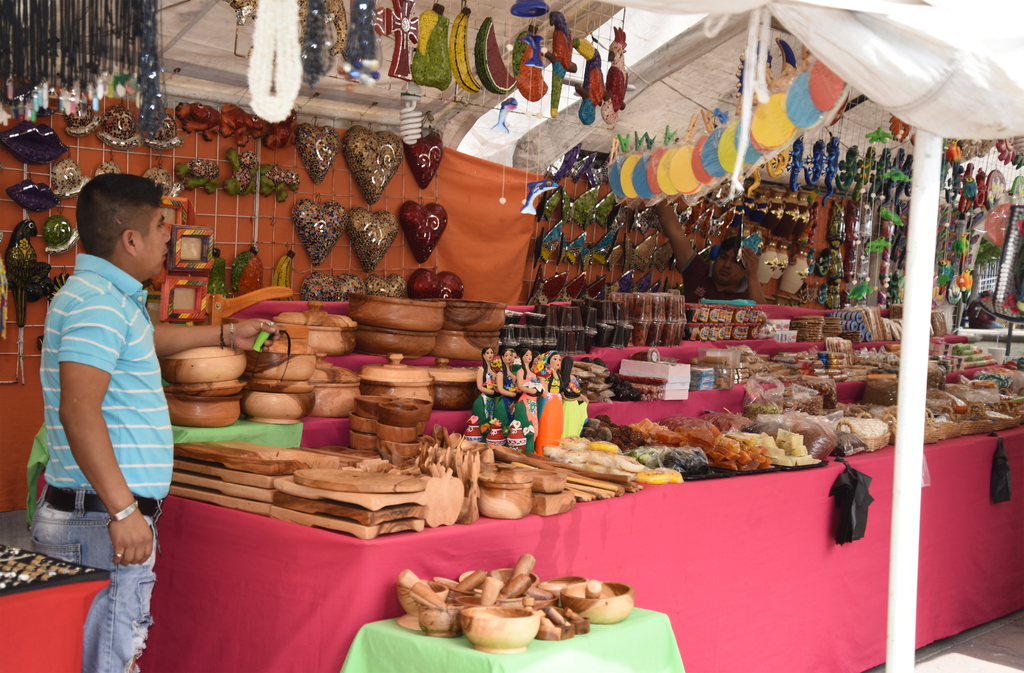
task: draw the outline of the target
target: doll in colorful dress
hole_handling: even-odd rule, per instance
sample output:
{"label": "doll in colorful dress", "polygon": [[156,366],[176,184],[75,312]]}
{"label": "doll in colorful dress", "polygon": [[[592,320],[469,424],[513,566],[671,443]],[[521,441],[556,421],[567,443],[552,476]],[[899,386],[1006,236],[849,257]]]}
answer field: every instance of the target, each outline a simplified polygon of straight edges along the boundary
{"label": "doll in colorful dress", "polygon": [[497,404],[504,407],[506,420],[503,427],[509,428],[509,422],[513,419],[515,403],[518,396],[517,378],[513,368],[517,359],[517,354],[515,348],[503,345],[500,349],[500,373],[497,378],[497,391],[501,397]]}
{"label": "doll in colorful dress", "polygon": [[489,430],[490,422],[496,418],[496,402],[498,397],[497,388],[497,377],[492,362],[495,358],[493,347],[487,347],[482,350],[482,365],[476,369],[476,383],[480,396],[475,400],[472,408],[473,412],[480,420],[481,431],[485,434]]}
{"label": "doll in colorful dress", "polygon": [[538,410],[539,421],[535,443],[535,452],[539,455],[543,455],[543,447],[557,445],[562,436],[563,412],[561,393],[561,371],[562,355],[554,351],[549,351],[536,358],[533,365],[533,371],[545,387],[545,394],[539,399]]}
{"label": "doll in colorful dress", "polygon": [[516,387],[519,392],[519,396],[515,404],[514,413],[514,420],[519,422],[526,439],[525,453],[532,453],[534,449],[534,442],[539,421],[538,410],[538,400],[545,392],[543,384],[532,370],[532,364],[534,359],[533,352],[529,346],[521,345],[516,349],[521,365],[516,374]]}
{"label": "doll in colorful dress", "polygon": [[571,373],[574,362],[572,357],[567,356],[562,359],[560,374],[562,384],[563,412],[563,437],[579,436],[588,417],[588,400],[582,394],[578,379]]}

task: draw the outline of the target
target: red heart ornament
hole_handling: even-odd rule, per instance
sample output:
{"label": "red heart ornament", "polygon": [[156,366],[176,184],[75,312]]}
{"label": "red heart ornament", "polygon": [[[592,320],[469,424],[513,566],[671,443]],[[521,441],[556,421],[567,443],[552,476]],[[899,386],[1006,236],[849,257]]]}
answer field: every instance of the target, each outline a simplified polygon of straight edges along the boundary
{"label": "red heart ornament", "polygon": [[419,138],[414,144],[403,143],[404,153],[414,178],[421,189],[426,189],[435,176],[442,160],[444,148],[443,142],[439,136],[432,134]]}
{"label": "red heart ornament", "polygon": [[435,203],[428,203],[425,207],[414,201],[407,201],[400,207],[399,220],[409,245],[418,263],[424,263],[432,253],[447,225],[447,214],[442,205]]}

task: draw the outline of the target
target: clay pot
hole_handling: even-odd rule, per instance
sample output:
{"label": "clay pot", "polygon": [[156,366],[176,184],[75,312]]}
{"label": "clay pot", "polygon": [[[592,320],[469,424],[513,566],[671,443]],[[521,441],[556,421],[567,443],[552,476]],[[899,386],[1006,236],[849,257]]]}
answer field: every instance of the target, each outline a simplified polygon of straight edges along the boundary
{"label": "clay pot", "polygon": [[474,401],[479,395],[476,386],[476,374],[474,369],[468,368],[458,368],[449,366],[447,358],[436,358],[434,367],[428,367],[427,370],[434,381],[433,398],[435,410],[464,410],[471,409]]}
{"label": "clay pot", "polygon": [[361,395],[368,395],[415,398],[433,402],[433,380],[425,368],[402,365],[402,354],[390,353],[387,357],[388,364],[376,365],[367,365],[361,368],[359,372]]}
{"label": "clay pot", "polygon": [[418,437],[415,427],[406,427],[386,425],[379,419],[376,428],[376,435],[378,439],[394,442],[401,442],[405,443],[416,442]]}
{"label": "clay pot", "polygon": [[541,611],[524,608],[500,607],[470,607],[463,610],[460,618],[464,634],[477,650],[497,654],[507,654],[525,651],[529,643],[535,638],[540,627]]}
{"label": "clay pot", "polygon": [[323,302],[308,301],[308,310],[301,312],[284,312],[274,318],[275,322],[284,325],[303,325],[308,327],[308,342],[315,350],[331,356],[344,355],[353,352],[355,345],[356,321],[345,316],[329,314],[323,311]]}
{"label": "clay pot", "polygon": [[261,353],[250,350],[245,352],[246,362],[245,373],[252,378],[270,381],[308,381],[316,369],[316,352],[309,344],[296,340],[291,341],[290,348],[287,339],[275,339],[272,345]]}
{"label": "clay pot", "polygon": [[349,438],[349,446],[353,449],[364,451],[377,451],[377,438],[375,434],[368,434],[352,431],[350,429]]}
{"label": "clay pot", "polygon": [[444,321],[441,330],[488,332],[499,330],[505,323],[505,304],[492,302],[449,299],[444,301]]}
{"label": "clay pot", "polygon": [[379,404],[396,399],[392,396],[366,395],[359,395],[354,399],[356,411],[360,416],[369,419],[377,420],[379,411]]}
{"label": "clay pot", "polygon": [[429,416],[432,404],[424,401],[412,398],[406,398],[402,400],[397,400],[381,404],[378,409],[378,422],[385,425],[415,428],[418,423],[426,421]]}
{"label": "clay pot", "polygon": [[218,347],[200,347],[159,358],[161,373],[164,379],[173,384],[209,383],[234,380],[242,375],[246,368],[246,357],[243,351],[239,350],[222,349]]}
{"label": "clay pot", "polygon": [[238,395],[245,386],[245,382],[237,379],[205,383],[182,383],[170,384],[164,387],[165,394],[173,394],[206,397],[221,397]]}
{"label": "clay pot", "polygon": [[463,634],[460,620],[461,606],[453,605],[442,608],[419,606],[419,622],[420,628],[427,636],[438,637],[457,637]]}
{"label": "clay pot", "polygon": [[308,381],[314,386],[315,402],[314,407],[309,415],[314,417],[343,418],[349,417],[355,407],[355,399],[359,394],[359,379],[355,373],[345,368],[337,367],[323,361],[323,355],[318,353],[316,369]]}
{"label": "clay pot", "polygon": [[348,316],[362,326],[370,326],[397,330],[423,332],[435,332],[440,329],[444,321],[444,305],[438,302],[357,294],[349,294],[349,305]]}
{"label": "clay pot", "polygon": [[399,353],[408,358],[419,358],[428,354],[435,348],[436,333],[399,330],[391,328],[381,328],[360,324],[356,331],[356,350],[361,353],[376,355],[385,355],[391,353]]}
{"label": "clay pot", "polygon": [[589,618],[592,624],[615,624],[624,620],[630,613],[634,607],[635,595],[633,587],[626,584],[610,582],[601,583],[600,597],[588,597],[588,583],[571,584],[563,588],[561,592],[562,605],[585,617]]}
{"label": "clay pot", "polygon": [[239,402],[242,396],[238,394],[230,396],[194,396],[165,393],[171,424],[189,427],[224,427],[232,424],[238,420],[241,414]]}
{"label": "clay pot", "polygon": [[441,330],[437,334],[435,343],[431,352],[432,355],[453,360],[463,360],[481,362],[481,351],[487,347],[494,348],[496,352],[499,344],[500,331],[463,331]]}
{"label": "clay pot", "polygon": [[364,417],[353,412],[349,417],[351,431],[367,434],[376,434],[376,420],[371,418]]}
{"label": "clay pot", "polygon": [[[246,415],[248,420],[273,424],[293,424],[297,423],[311,412],[315,403],[315,394],[312,386],[307,383],[305,388],[301,388],[293,383],[290,388],[296,392],[266,392],[262,390],[245,389],[242,393],[242,409]],[[253,382],[249,382],[250,389]]]}

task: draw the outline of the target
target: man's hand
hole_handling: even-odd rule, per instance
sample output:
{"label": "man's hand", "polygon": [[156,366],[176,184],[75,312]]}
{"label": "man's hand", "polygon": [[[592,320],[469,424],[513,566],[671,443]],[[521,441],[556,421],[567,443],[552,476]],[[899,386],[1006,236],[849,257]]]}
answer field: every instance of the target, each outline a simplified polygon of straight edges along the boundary
{"label": "man's hand", "polygon": [[277,325],[269,320],[251,319],[236,322],[234,325],[234,339],[235,347],[244,350],[250,350],[253,346],[256,338],[261,331],[265,331],[271,335],[265,343],[265,347],[271,345],[274,339],[279,332]]}
{"label": "man's hand", "polygon": [[758,256],[754,253],[752,249],[748,247],[743,247],[741,255],[741,259],[745,268],[745,274],[749,282],[756,282],[758,267],[760,263]]}
{"label": "man's hand", "polygon": [[144,563],[152,555],[153,541],[153,533],[148,523],[140,511],[136,510],[126,518],[120,521],[112,521],[109,525],[109,532],[114,550],[113,563],[125,566]]}

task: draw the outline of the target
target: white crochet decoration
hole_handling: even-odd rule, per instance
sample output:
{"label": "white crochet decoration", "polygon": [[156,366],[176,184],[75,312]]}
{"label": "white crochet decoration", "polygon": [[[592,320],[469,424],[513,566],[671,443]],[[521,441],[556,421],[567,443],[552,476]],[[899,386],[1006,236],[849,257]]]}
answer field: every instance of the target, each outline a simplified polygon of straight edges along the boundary
{"label": "white crochet decoration", "polygon": [[[260,0],[259,17],[255,21],[252,53],[249,66],[248,77],[253,111],[261,118],[272,123],[284,121],[290,114],[301,85],[302,71],[299,31],[299,9],[297,0]],[[276,89],[276,93],[271,93],[272,84]]]}

